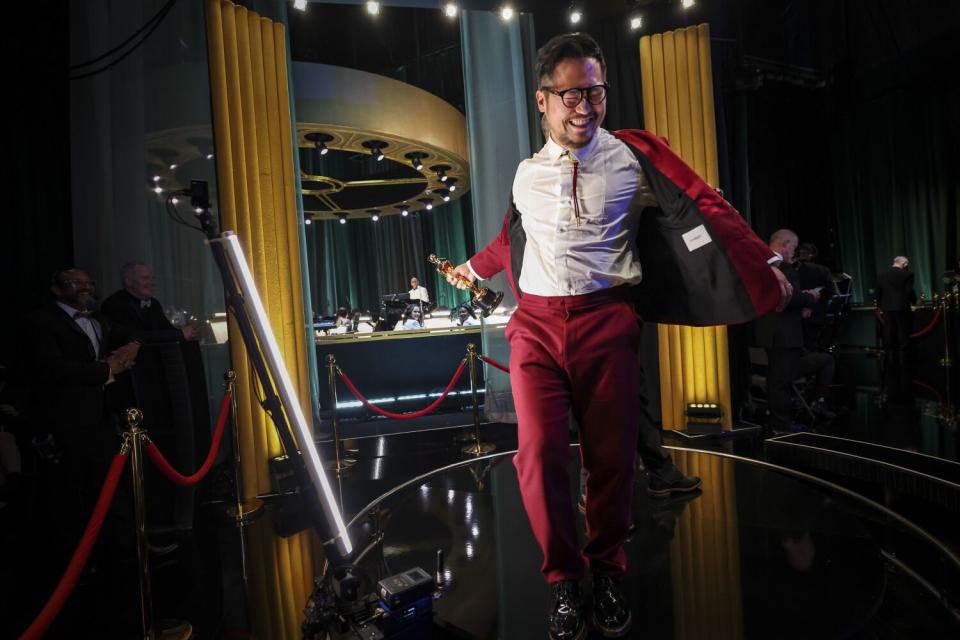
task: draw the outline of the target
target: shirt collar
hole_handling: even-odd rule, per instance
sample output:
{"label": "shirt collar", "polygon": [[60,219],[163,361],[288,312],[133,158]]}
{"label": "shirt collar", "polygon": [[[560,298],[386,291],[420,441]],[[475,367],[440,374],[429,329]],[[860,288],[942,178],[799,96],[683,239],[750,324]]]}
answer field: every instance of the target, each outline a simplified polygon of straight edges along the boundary
{"label": "shirt collar", "polygon": [[[79,312],[81,311],[67,304],[63,303],[57,300],[56,303],[69,317],[73,318],[77,318]],[[82,315],[78,317],[88,317],[87,315]]]}
{"label": "shirt collar", "polygon": [[[589,143],[584,147],[572,150],[580,162],[584,162],[592,156],[597,148],[600,137],[606,132],[599,127]],[[542,149],[552,161],[558,161],[568,150],[553,140],[552,136],[548,134],[546,143]]]}

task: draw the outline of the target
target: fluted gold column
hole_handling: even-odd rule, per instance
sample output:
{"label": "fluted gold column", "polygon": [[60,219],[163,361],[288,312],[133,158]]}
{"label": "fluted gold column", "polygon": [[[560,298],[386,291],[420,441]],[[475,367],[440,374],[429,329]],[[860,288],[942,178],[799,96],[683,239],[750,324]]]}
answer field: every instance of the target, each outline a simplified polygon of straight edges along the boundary
{"label": "fluted gold column", "polygon": [[743,636],[743,625],[738,527],[733,460],[708,454],[673,451],[674,462],[687,474],[700,476],[703,481],[702,495],[689,502],[678,522],[670,548],[675,636],[678,640],[708,638],[737,640]]}
{"label": "fluted gold column", "polygon": [[[712,186],[719,184],[709,31],[708,25],[703,24],[671,32],[641,37],[640,52],[645,128],[665,138],[676,152]],[[660,355],[661,404],[664,429],[682,429],[687,425],[684,413],[687,403],[714,402],[723,407],[723,428],[732,428],[726,327],[699,328],[661,324],[658,328]]]}
{"label": "fluted gold column", "polygon": [[[290,374],[307,415],[311,415],[301,269],[284,27],[227,0],[206,0],[206,16],[217,173],[217,191],[221,228],[237,232]],[[320,546],[311,531],[284,538],[275,536],[267,518],[250,528],[248,552],[250,613],[255,635],[261,638],[299,638],[303,609],[319,566]],[[230,340],[232,364],[237,373],[237,408],[244,496],[263,494],[271,489],[267,460],[283,452],[273,424],[258,402],[257,381],[247,359],[239,331],[231,321]]]}

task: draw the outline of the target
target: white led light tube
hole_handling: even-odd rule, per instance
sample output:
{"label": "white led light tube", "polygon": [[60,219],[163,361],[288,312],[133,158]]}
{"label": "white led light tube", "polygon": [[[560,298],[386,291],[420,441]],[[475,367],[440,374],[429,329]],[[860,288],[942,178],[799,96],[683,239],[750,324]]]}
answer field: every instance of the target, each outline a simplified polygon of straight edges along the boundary
{"label": "white led light tube", "polygon": [[346,557],[353,549],[345,524],[336,502],[332,489],[324,472],[320,458],[274,335],[237,237],[231,230],[222,233],[224,252],[231,269],[237,278],[243,297],[245,306],[250,313],[250,321],[264,356],[269,373],[277,387],[284,411],[293,427],[304,458],[307,471],[315,487],[319,488],[325,515],[335,524],[339,545]]}

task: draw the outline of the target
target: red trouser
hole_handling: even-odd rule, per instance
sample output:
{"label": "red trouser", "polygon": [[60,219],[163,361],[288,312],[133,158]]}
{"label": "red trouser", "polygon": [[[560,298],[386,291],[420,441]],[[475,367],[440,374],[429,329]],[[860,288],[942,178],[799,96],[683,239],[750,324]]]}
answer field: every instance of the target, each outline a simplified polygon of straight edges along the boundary
{"label": "red trouser", "polygon": [[[585,557],[593,573],[623,573],[627,564],[623,546],[631,521],[631,507],[640,406],[639,397],[640,368],[639,363],[640,329],[625,286],[578,296],[543,297],[524,294],[505,331],[511,346],[510,364],[512,389],[518,420],[518,452],[515,459],[523,502],[536,538],[544,554],[542,569],[548,583],[582,577]],[[588,474],[586,511],[587,543],[581,556],[577,539],[567,468],[570,459],[568,411],[572,411],[580,426],[581,461]]]}

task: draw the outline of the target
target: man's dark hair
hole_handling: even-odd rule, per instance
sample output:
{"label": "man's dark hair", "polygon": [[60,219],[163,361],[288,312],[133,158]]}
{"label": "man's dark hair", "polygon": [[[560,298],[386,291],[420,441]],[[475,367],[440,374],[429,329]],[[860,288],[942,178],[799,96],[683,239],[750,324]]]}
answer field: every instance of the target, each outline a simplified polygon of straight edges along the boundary
{"label": "man's dark hair", "polygon": [[597,60],[604,75],[606,67],[602,51],[598,43],[590,35],[579,32],[556,35],[538,50],[535,70],[538,86],[543,86],[544,78],[551,78],[558,63],[566,59],[578,59],[593,58]]}

